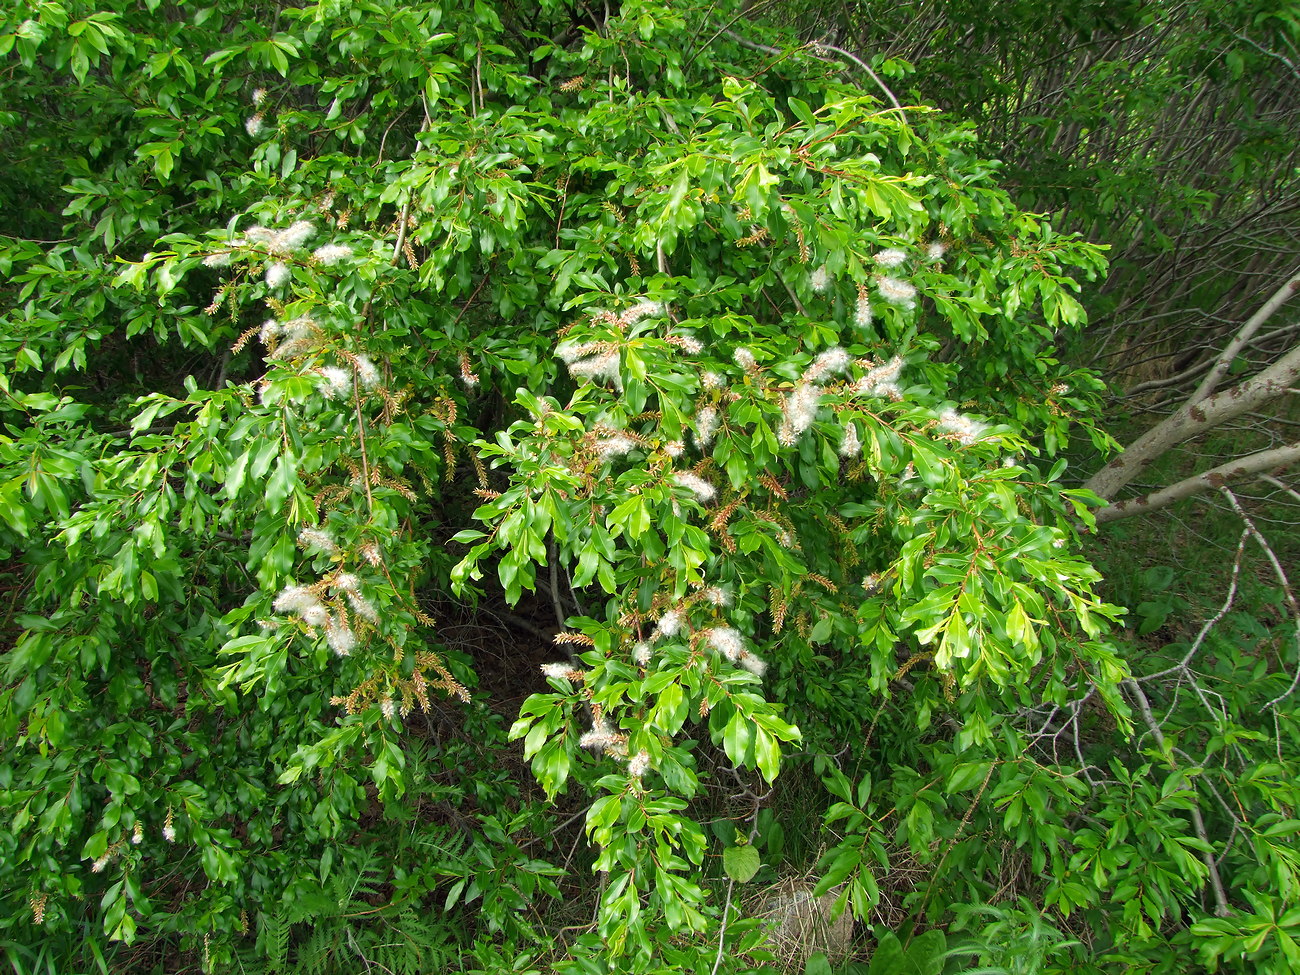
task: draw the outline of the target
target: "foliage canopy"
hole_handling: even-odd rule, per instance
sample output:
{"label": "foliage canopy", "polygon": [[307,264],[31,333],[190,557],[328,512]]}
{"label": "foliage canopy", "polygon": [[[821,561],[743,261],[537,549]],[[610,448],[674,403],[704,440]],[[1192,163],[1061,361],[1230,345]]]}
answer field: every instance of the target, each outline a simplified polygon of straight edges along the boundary
{"label": "foliage canopy", "polygon": [[[1185,815],[1191,786],[1079,746],[1081,726],[1127,729],[1126,668],[1105,633],[1118,611],[1099,599],[1077,540],[1089,497],[1065,484],[1059,450],[1078,432],[1094,437],[1096,379],[1056,360],[1056,336],[1083,325],[1078,282],[1103,270],[1101,250],[1012,205],[964,128],[925,108],[893,109],[850,83],[839,64],[722,35],[711,5],[628,2],[601,26],[557,2],[515,6],[329,1],[295,6],[32,3],[3,24],[6,169],[0,532],[12,594],[0,726],[11,745],[0,771],[10,826],[0,838],[4,936],[16,965],[62,955],[142,966],[181,950],[203,967],[338,968],[359,953],[414,972],[464,948],[487,970],[528,968],[517,942],[554,946],[557,971],[706,969],[724,940],[731,971],[761,964],[761,931],[727,916],[734,885],[757,870],[749,844],[780,865],[783,826],[757,798],[793,766],[827,817],[819,884],[859,917],[946,919],[988,898],[1012,869],[1032,872],[1041,906],[1094,913],[1111,949],[1157,965],[1170,918],[1196,910],[1207,872]],[[495,658],[447,620],[520,603],[560,630],[542,686],[531,653]],[[578,802],[595,857],[569,869],[551,803]],[[570,941],[546,899],[598,897],[594,929]],[[506,682],[529,696],[509,729],[488,690]],[[904,860],[926,879],[882,894],[879,879]],[[1294,872],[1280,839],[1260,869]],[[519,738],[541,795],[512,766]],[[1277,788],[1281,768],[1258,770],[1257,794]],[[1074,723],[1044,735],[1060,710]]]}

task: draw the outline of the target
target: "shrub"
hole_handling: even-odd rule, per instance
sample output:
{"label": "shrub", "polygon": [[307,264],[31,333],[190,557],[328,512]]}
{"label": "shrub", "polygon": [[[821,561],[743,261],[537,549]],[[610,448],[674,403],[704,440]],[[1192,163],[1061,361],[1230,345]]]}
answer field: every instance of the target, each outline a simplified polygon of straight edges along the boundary
{"label": "shrub", "polygon": [[[548,940],[524,911],[560,871],[529,851],[547,831],[543,810],[504,769],[505,733],[473,688],[496,664],[474,660],[439,629],[434,608],[547,593],[562,624],[544,692],[529,696],[512,730],[547,796],[577,791],[602,878],[596,935],[573,946],[647,971],[686,950],[674,934],[722,937],[700,781],[729,765],[751,785],[776,780],[793,747],[815,759],[841,839],[826,857],[823,880],[861,917],[879,905],[876,871],[902,850],[974,901],[991,849],[964,830],[991,803],[1040,871],[1059,864],[1059,808],[1079,810],[1087,794],[1077,773],[1030,749],[1017,715],[1096,699],[1124,719],[1116,688],[1126,671],[1102,634],[1115,610],[1095,597],[1096,574],[1076,552],[1088,497],[1064,487],[1054,454],[1079,427],[1091,434],[1094,380],[1054,359],[1054,335],[1082,324],[1075,277],[1101,270],[1099,250],[1012,206],[964,129],[925,109],[892,109],[810,53],[772,53],[721,32],[712,6],[630,2],[599,26],[550,1],[533,8],[327,1],[274,9],[230,3],[144,12],[128,4],[35,4],[4,25],[10,141],[56,235],[5,238],[3,537],[16,638],[3,663],[4,805],[15,813],[0,843],[7,938],[134,945],[123,965],[182,947],[211,968],[227,964],[251,926],[264,959],[284,959],[284,926],[335,917],[339,872],[370,897],[348,915],[409,919],[410,907],[447,913],[444,942]],[[886,838],[863,761],[898,755],[888,793],[898,815]],[[421,734],[420,712],[463,731]]]}

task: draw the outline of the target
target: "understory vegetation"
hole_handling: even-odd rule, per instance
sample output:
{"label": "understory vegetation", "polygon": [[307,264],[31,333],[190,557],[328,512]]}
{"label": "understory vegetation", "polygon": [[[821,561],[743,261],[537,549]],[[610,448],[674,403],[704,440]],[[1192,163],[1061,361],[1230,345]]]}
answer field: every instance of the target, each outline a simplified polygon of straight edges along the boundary
{"label": "understory vegetation", "polygon": [[1300,21],[1285,6],[1088,2],[1062,28],[1035,4],[876,4],[297,2],[34,0],[0,15],[0,627],[0,945],[13,972],[606,973],[1292,972],[1300,968],[1299,608],[1293,594],[1297,380],[1295,88]]}

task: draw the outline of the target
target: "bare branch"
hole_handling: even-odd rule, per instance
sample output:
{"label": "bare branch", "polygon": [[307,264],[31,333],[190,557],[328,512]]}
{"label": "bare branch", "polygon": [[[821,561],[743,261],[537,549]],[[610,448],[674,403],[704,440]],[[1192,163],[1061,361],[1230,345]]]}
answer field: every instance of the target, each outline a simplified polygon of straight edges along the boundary
{"label": "bare branch", "polygon": [[822,42],[816,42],[813,46],[815,52],[828,51],[850,60],[865,72],[885,94],[898,113],[904,123],[909,123],[906,114],[897,98],[889,88],[872,68],[865,62],[851,53],[833,45]]}
{"label": "bare branch", "polygon": [[1121,397],[1126,399],[1149,391],[1174,386],[1186,380],[1191,378],[1211,365],[1210,361],[1203,361],[1175,375],[1160,379],[1151,380],[1139,383],[1121,393]]}
{"label": "bare branch", "polygon": [[1235,459],[1205,472],[1189,477],[1170,486],[1143,496],[1115,503],[1096,512],[1097,523],[1101,524],[1157,510],[1206,490],[1221,489],[1225,482],[1249,475],[1272,471],[1300,462],[1300,440],[1284,446],[1254,453],[1242,458]]}
{"label": "bare branch", "polygon": [[[1300,605],[1280,561],[1266,538],[1259,530],[1230,490],[1225,487],[1220,489],[1244,523],[1247,529],[1264,551],[1267,558],[1281,587],[1286,602],[1295,623],[1295,638],[1298,652],[1300,649]],[[1292,694],[1300,684],[1300,661],[1298,661],[1296,673],[1287,689],[1281,694],[1265,704],[1265,708],[1273,708]]]}
{"label": "bare branch", "polygon": [[1212,628],[1224,618],[1233,605],[1237,590],[1241,565],[1246,542],[1249,536],[1249,529],[1244,529],[1241,534],[1233,562],[1228,593],[1223,604],[1217,613],[1204,623],[1187,652],[1178,664],[1159,672],[1135,679],[1141,682],[1153,681],[1176,673],[1187,674],[1187,668],[1199,650]]}
{"label": "bare branch", "polygon": [[[865,61],[853,54],[836,46],[823,42],[814,42],[806,50],[820,60],[827,61],[831,60],[824,52],[829,52],[852,62],[868,75],[872,80],[884,93],[903,121],[909,124],[906,113],[896,96],[875,71]],[[718,32],[744,47],[764,53],[779,55],[783,53],[780,49],[752,41],[727,28],[721,28]]]}
{"label": "bare branch", "polygon": [[[1177,760],[1152,712],[1149,700],[1139,684],[1132,679],[1126,679],[1124,685],[1138,706],[1139,713],[1153,736],[1159,749],[1166,757],[1171,769],[1178,769]],[[1223,918],[1231,914],[1213,853],[1207,850],[1201,852],[1201,857],[1207,868],[1209,880],[1216,904],[1216,915]],[[1210,844],[1198,801],[1192,804],[1189,811],[1194,831],[1199,839],[1209,848]]]}
{"label": "bare branch", "polygon": [[[1244,382],[1198,402],[1187,401],[1173,414],[1147,432],[1090,479],[1084,486],[1106,499],[1112,498],[1150,463],[1178,444],[1202,434],[1229,420],[1251,411],[1289,391],[1300,376],[1300,344],[1280,360]],[[1256,466],[1253,472],[1267,470],[1267,466]]]}
{"label": "bare branch", "polygon": [[1300,271],[1275,291],[1275,292],[1261,308],[1247,320],[1216,360],[1212,369],[1189,399],[1187,403],[1195,405],[1212,394],[1228,371],[1236,357],[1248,343],[1258,329],[1279,309],[1300,290]]}

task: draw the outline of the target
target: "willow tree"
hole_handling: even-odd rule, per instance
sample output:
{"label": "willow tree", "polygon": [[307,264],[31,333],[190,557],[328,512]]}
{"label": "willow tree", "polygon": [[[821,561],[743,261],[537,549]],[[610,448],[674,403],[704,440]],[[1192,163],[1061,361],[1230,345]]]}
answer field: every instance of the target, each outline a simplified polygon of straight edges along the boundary
{"label": "willow tree", "polygon": [[[1128,721],[1095,573],[1076,551],[1089,496],[1062,488],[1059,448],[1091,423],[1097,380],[1056,361],[1052,336],[1083,324],[1078,281],[1102,270],[1099,250],[1014,207],[962,127],[845,82],[839,65],[770,37],[725,34],[713,6],[626,3],[606,21],[555,2],[527,8],[329,1],[282,7],[229,3],[180,8],[38,3],[4,24],[7,192],[37,194],[3,242],[4,475],[0,505],[14,640],[4,657],[3,928],[15,964],[175,965],[356,968],[358,956],[397,971],[449,965],[526,968],[513,944],[541,944],[558,971],[755,968],[763,954],[735,886],[781,864],[781,818],[766,785],[794,779],[827,815],[820,884],[858,917],[944,924],[1018,870],[1043,874],[1038,902],[1097,913],[1154,958],[1167,946],[1163,919],[1195,902],[1208,879],[1181,787],[1106,789],[1134,770],[1107,766],[1103,730]],[[476,654],[466,635],[518,602],[520,631],[560,628],[540,674],[531,655]],[[1077,840],[1067,822],[1097,830],[1115,812],[1149,818],[1120,861]],[[508,731],[479,684],[532,694]],[[1154,878],[1135,911],[1110,907],[1108,887]],[[577,807],[592,853],[579,857],[558,811]],[[519,749],[518,738],[542,794],[510,766]],[[573,903],[597,918],[575,936]]]}

